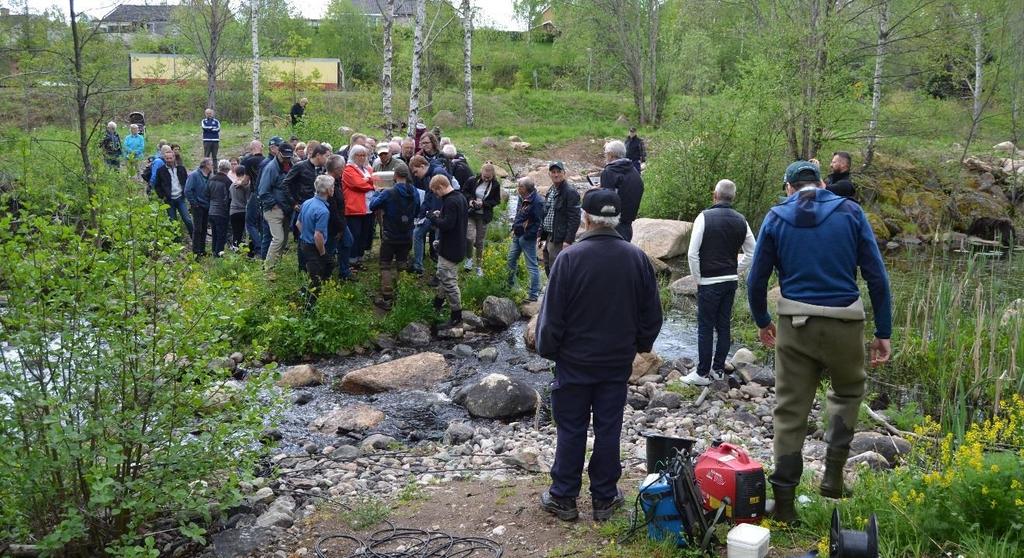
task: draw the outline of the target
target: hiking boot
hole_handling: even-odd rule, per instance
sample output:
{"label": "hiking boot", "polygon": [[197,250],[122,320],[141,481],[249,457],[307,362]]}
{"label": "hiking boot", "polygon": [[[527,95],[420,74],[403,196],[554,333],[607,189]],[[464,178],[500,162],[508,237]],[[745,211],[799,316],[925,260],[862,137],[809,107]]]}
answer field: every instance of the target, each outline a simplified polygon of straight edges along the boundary
{"label": "hiking boot", "polygon": [[545,490],[540,496],[541,508],[545,511],[554,515],[559,519],[563,521],[573,521],[577,519],[579,515],[575,499],[569,498],[560,498],[551,495],[549,490]]}
{"label": "hiking boot", "polygon": [[774,500],[769,500],[766,504],[766,516],[775,521],[787,524],[797,524],[798,518],[795,507],[795,487],[783,487],[773,484],[773,488]]}
{"label": "hiking boot", "polygon": [[452,310],[450,318],[447,322],[443,323],[438,326],[438,330],[448,330],[460,326],[462,323],[462,310]]}
{"label": "hiking boot", "polygon": [[695,369],[681,378],[681,382],[689,385],[698,386],[709,386],[712,382],[711,378],[698,374]]}
{"label": "hiking boot", "polygon": [[445,300],[444,298],[435,296],[433,300],[433,309],[438,312],[442,310]]}
{"label": "hiking boot", "polygon": [[852,495],[852,491],[845,487],[845,481],[843,471],[846,461],[845,456],[831,451],[827,453],[825,461],[826,465],[819,489],[821,495],[828,498],[839,499],[846,498]]}
{"label": "hiking boot", "polygon": [[437,287],[439,284],[439,280],[436,276],[432,276],[427,282],[427,286],[432,287]]}
{"label": "hiking boot", "polygon": [[624,506],[624,495],[621,490],[617,489],[617,493],[615,497],[609,500],[593,500],[593,519],[599,522],[608,521],[612,516],[617,508]]}
{"label": "hiking boot", "polygon": [[381,297],[376,297],[374,301],[375,306],[383,310],[387,311],[391,309],[393,305],[392,299]]}

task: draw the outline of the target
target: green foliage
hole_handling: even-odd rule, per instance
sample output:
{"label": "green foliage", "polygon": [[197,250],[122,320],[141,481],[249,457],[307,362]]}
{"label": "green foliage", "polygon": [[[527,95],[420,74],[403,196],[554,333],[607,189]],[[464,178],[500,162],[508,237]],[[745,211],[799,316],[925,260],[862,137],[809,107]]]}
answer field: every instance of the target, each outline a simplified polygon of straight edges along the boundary
{"label": "green foliage", "polygon": [[381,327],[384,332],[394,335],[410,323],[414,322],[431,323],[436,317],[432,304],[434,293],[431,289],[425,289],[415,277],[401,272],[397,285],[395,302],[391,310],[387,312],[381,323]]}
{"label": "green foliage", "polygon": [[375,498],[368,498],[356,503],[341,515],[341,519],[352,529],[359,531],[372,527],[387,519],[391,513],[391,509],[387,504],[380,500]]}
{"label": "green foliage", "polygon": [[506,230],[504,241],[496,242],[489,242],[485,245],[484,260],[480,265],[484,273],[483,277],[478,277],[475,273],[463,271],[460,275],[462,280],[461,291],[464,306],[468,308],[479,308],[487,296],[509,296],[507,284],[508,273],[506,264],[509,244]]}
{"label": "green foliage", "polygon": [[234,397],[223,384],[223,372],[206,367],[210,356],[229,352],[229,325],[239,312],[231,302],[238,294],[239,283],[197,273],[162,209],[135,195],[124,196],[125,182],[112,180],[98,184],[97,229],[83,228],[75,216],[32,196],[21,197],[17,214],[0,214],[0,273],[6,300],[0,323],[4,345],[0,358],[0,433],[6,441],[0,449],[0,539],[37,542],[48,554],[74,556],[155,556],[154,542],[148,530],[156,519],[173,521],[185,536],[200,540],[211,515],[239,501],[238,482],[250,474],[259,454],[259,433],[274,417],[277,401],[260,395],[270,378],[253,378]]}

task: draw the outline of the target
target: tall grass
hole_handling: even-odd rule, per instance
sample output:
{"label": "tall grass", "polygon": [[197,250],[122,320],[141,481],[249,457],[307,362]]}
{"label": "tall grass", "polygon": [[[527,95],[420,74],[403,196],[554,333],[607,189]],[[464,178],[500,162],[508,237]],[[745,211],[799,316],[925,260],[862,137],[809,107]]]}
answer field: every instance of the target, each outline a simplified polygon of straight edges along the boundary
{"label": "tall grass", "polygon": [[936,416],[943,428],[961,438],[970,423],[995,412],[1003,399],[1013,392],[1024,393],[1024,381],[1018,369],[1017,357],[1024,345],[1021,315],[1004,314],[1022,290],[1019,281],[1024,271],[1024,262],[1011,254],[1004,260],[995,260],[981,253],[971,253],[963,260],[951,258],[937,249],[928,260],[916,265],[909,278],[896,284],[894,351],[889,379],[902,384],[907,391],[916,390],[925,411]]}

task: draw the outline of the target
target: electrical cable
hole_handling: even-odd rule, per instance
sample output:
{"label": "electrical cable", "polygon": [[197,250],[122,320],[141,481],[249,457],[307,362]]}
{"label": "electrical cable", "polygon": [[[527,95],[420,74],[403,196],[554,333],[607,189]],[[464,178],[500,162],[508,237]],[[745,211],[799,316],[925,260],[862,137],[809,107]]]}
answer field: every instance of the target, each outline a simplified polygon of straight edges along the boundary
{"label": "electrical cable", "polygon": [[[421,529],[398,527],[389,521],[384,520],[388,527],[372,533],[367,538],[360,538],[350,534],[338,533],[322,536],[315,542],[313,550],[317,558],[501,558],[503,554],[502,544],[490,539],[481,537],[459,537],[440,531],[429,531]],[[328,554],[323,545],[332,540],[349,541],[357,546],[350,554]]]}

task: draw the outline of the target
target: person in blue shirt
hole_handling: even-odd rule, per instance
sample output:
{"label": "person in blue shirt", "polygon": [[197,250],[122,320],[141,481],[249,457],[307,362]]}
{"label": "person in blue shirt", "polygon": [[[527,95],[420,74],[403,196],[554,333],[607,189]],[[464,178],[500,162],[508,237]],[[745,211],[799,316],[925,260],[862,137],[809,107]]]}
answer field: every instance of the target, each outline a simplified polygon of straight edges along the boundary
{"label": "person in blue shirt", "polygon": [[332,257],[327,248],[327,242],[331,217],[327,198],[334,192],[334,179],[327,175],[319,175],[314,182],[315,196],[307,200],[301,205],[296,225],[299,230],[299,249],[304,253],[304,262],[311,281],[311,291],[307,300],[310,307],[314,304],[320,285],[330,277],[333,267]]}
{"label": "person in blue shirt", "polygon": [[208,107],[205,111],[205,118],[202,120],[201,125],[204,153],[204,157],[209,157],[216,161],[219,148],[220,134],[220,123],[218,119],[214,118],[214,110]]}
{"label": "person in blue shirt", "polygon": [[[793,498],[803,470],[802,450],[807,431],[807,421],[821,378],[829,378],[825,470],[820,487],[821,495],[835,499],[847,496],[843,474],[865,390],[864,309],[857,281],[858,272],[866,279],[874,316],[874,339],[870,345],[870,364],[875,367],[890,359],[892,325],[891,296],[886,270],[871,228],[859,204],[826,190],[818,166],[808,161],[796,161],[787,168],[784,177],[787,199],[770,210],[761,226],[748,277],[748,302],[763,345],[776,350],[776,406],[773,413],[775,469],[770,478],[775,499],[773,517],[780,522],[794,522],[797,518]],[[773,322],[767,306],[767,285],[772,272],[777,271],[782,295],[778,303],[778,328]]]}
{"label": "person in blue shirt", "polygon": [[139,126],[136,124],[130,124],[130,135],[125,138],[122,142],[125,156],[132,175],[136,175],[138,162],[144,157],[145,143],[145,138],[139,134]]}
{"label": "person in blue shirt", "polygon": [[204,158],[201,162],[199,167],[188,176],[184,190],[184,194],[191,208],[193,224],[193,237],[192,248],[195,256],[205,256],[210,201],[208,181],[213,169],[212,159]]}
{"label": "person in blue shirt", "polygon": [[394,301],[397,270],[404,266],[408,258],[409,252],[412,247],[414,222],[420,208],[418,196],[414,187],[409,184],[411,172],[404,163],[400,163],[395,167],[394,174],[395,183],[392,188],[381,191],[371,202],[368,208],[372,211],[380,211],[382,224],[382,240],[380,250],[380,298],[375,302],[382,307],[389,310]]}
{"label": "person in blue shirt", "polygon": [[518,265],[519,256],[523,254],[530,281],[527,302],[537,301],[540,293],[540,281],[536,247],[538,236],[544,217],[544,201],[537,193],[534,181],[529,178],[520,178],[517,183],[519,198],[516,215],[512,227],[512,242],[507,259],[508,275],[508,283],[510,287],[514,286]]}

